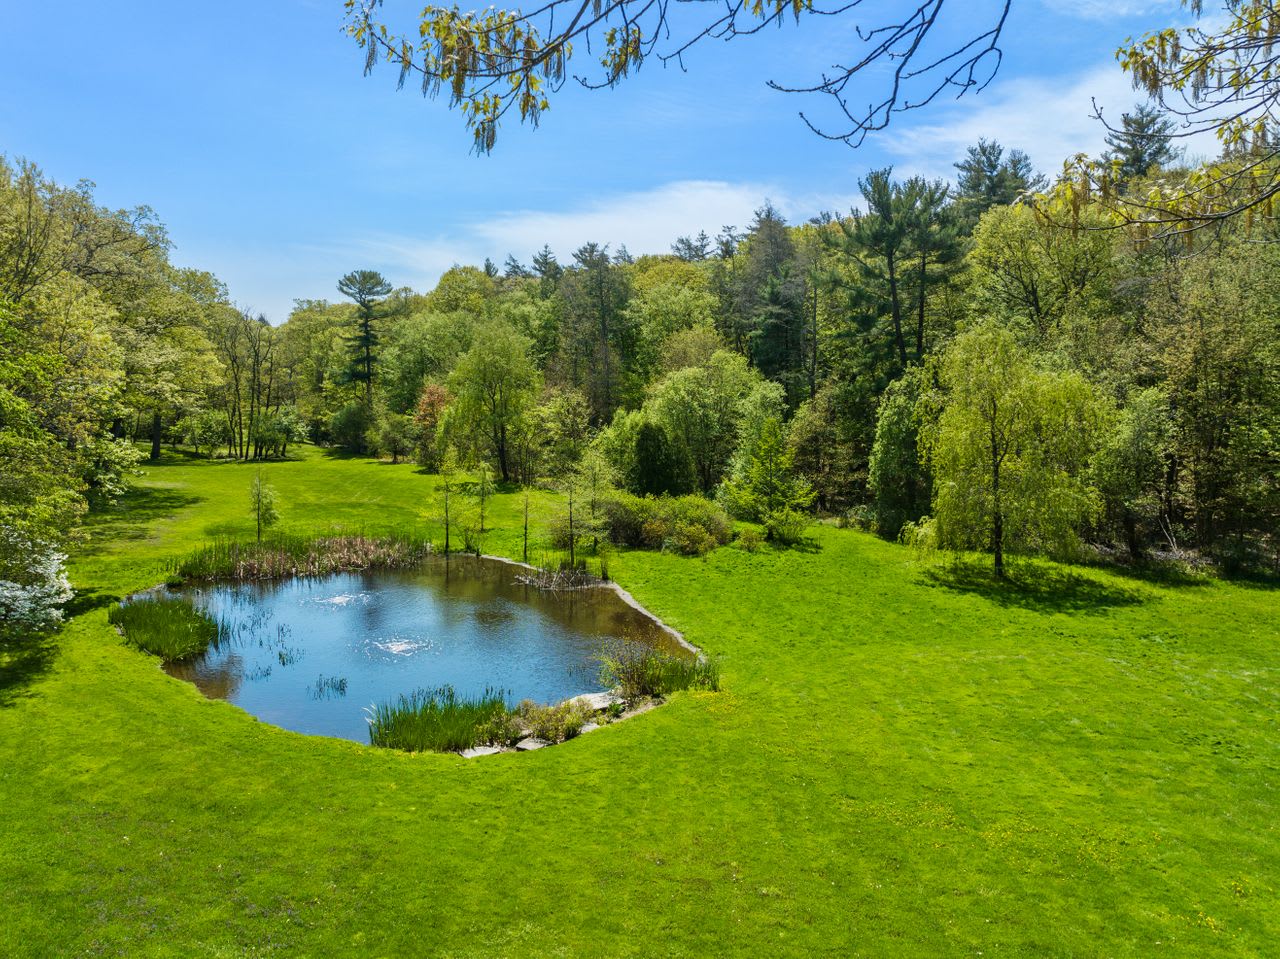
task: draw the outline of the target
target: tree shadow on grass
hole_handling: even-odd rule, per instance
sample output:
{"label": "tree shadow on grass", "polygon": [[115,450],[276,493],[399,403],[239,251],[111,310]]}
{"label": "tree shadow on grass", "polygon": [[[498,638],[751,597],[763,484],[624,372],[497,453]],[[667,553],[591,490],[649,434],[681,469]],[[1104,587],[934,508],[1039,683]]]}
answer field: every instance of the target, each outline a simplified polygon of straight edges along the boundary
{"label": "tree shadow on grass", "polygon": [[52,667],[57,651],[54,633],[37,633],[0,638],[0,708],[12,707],[22,697],[29,686]]}
{"label": "tree shadow on grass", "polygon": [[141,539],[147,535],[151,524],[201,501],[203,497],[174,489],[159,487],[135,487],[123,496],[116,505],[102,511],[90,514],[84,524],[92,537],[90,545],[81,552],[91,555],[111,540]]}
{"label": "tree shadow on grass", "polygon": [[1081,613],[1100,613],[1111,608],[1138,605],[1147,600],[1140,591],[1106,583],[1064,569],[1041,565],[1013,568],[1006,579],[997,580],[990,568],[973,563],[957,563],[925,570],[924,577],[926,584],[980,596],[1002,607],[1016,607],[1038,612]]}

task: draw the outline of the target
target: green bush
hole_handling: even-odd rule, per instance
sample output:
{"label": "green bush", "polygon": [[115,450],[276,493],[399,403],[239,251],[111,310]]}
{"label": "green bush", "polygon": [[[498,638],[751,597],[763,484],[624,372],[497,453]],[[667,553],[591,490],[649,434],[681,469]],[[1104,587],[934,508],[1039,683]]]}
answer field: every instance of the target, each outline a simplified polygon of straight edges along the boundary
{"label": "green bush", "polygon": [[343,406],[331,416],[328,426],[328,434],[334,444],[347,452],[359,454],[366,452],[369,447],[369,436],[374,424],[373,412],[362,402],[352,401]]}
{"label": "green bush", "polygon": [[572,700],[553,705],[545,706],[526,700],[520,704],[517,711],[520,720],[530,735],[550,743],[558,743],[576,737],[594,712],[589,706]]}
{"label": "green bush", "polygon": [[785,507],[768,513],[764,518],[765,537],[771,541],[783,545],[793,545],[803,541],[811,519],[808,513]]}
{"label": "green bush", "polygon": [[698,495],[643,497],[618,491],[602,503],[603,518],[610,542],[634,548],[667,549],[678,552],[700,554],[729,541],[731,533],[728,517],[718,505]]}
{"label": "green bush", "polygon": [[722,507],[712,501],[696,494],[667,499],[673,524],[682,522],[687,524],[701,526],[716,545],[725,545],[731,540],[732,527],[728,516]]}
{"label": "green bush", "polygon": [[740,548],[748,552],[755,552],[759,550],[763,543],[763,538],[758,530],[753,527],[747,527],[739,532],[737,538],[737,543]]}
{"label": "green bush", "polygon": [[219,627],[216,621],[184,599],[167,598],[136,600],[112,607],[108,613],[108,620],[120,630],[131,645],[169,661],[181,660],[202,653],[219,638]]}
{"label": "green bush", "polygon": [[660,517],[655,517],[645,521],[642,526],[640,540],[644,547],[654,549],[661,549],[666,542],[672,528],[669,521]]}
{"label": "green bush", "polygon": [[489,741],[488,737],[505,726],[501,719],[509,713],[503,691],[488,689],[481,696],[472,698],[459,697],[450,685],[432,689],[419,689],[408,695],[401,694],[394,702],[376,705],[369,710],[370,742],[374,746],[411,751],[461,751]]}
{"label": "green bush", "polygon": [[664,549],[685,555],[702,556],[718,545],[712,535],[700,524],[677,520],[664,544]]}

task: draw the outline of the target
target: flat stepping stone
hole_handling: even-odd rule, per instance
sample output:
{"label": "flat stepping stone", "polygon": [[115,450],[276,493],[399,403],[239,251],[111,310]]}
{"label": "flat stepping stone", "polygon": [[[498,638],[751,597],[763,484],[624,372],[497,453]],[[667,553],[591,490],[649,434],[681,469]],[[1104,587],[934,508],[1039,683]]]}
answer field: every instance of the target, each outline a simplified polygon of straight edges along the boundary
{"label": "flat stepping stone", "polygon": [[520,751],[527,751],[539,749],[549,745],[546,741],[540,739],[535,737],[529,737],[517,743],[515,748]]}
{"label": "flat stepping stone", "polygon": [[497,754],[502,752],[501,748],[494,746],[478,746],[461,751],[460,755],[464,758],[473,758]]}
{"label": "flat stepping stone", "polygon": [[580,734],[589,732],[600,728],[599,724],[588,722],[583,725],[580,730]]}
{"label": "flat stepping stone", "polygon": [[601,693],[584,694],[573,698],[568,702],[580,704],[594,711],[603,711],[622,700],[611,692],[599,692]]}

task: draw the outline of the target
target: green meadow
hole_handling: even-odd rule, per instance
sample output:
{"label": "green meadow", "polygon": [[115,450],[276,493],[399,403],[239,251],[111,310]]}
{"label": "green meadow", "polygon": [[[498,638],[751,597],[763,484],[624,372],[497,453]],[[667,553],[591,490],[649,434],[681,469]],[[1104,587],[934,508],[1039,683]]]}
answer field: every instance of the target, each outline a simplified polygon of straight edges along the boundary
{"label": "green meadow", "polygon": [[[247,490],[259,469],[279,494],[281,533],[307,535],[334,530],[433,535],[436,479],[409,466],[334,457],[307,447],[299,460],[247,466],[170,457],[150,467],[117,508],[99,516],[69,568],[78,593],[68,625],[45,642],[0,651],[0,956],[1082,956],[1268,956],[1280,941],[1280,596],[1271,585],[1038,564],[997,587],[984,567],[937,563],[864,533],[821,525],[807,549],[745,551],[729,545],[700,558],[627,550],[610,560],[610,573],[642,603],[719,661],[721,692],[678,692],[662,707],[551,749],[467,761],[449,754],[409,754],[275,729],[162,673],[157,659],[123,642],[107,619],[115,599],[164,580],[175,561],[218,536],[253,536]],[[506,491],[495,497],[486,552],[521,556],[522,495]],[[552,493],[533,495],[531,529],[542,530],[558,508]]]}

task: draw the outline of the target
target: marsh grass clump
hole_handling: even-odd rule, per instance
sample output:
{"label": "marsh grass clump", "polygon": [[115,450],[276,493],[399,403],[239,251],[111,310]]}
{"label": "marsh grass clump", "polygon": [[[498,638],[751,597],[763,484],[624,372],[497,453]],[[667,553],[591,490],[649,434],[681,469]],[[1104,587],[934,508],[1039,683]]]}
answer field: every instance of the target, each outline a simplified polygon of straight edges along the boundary
{"label": "marsh grass clump", "polygon": [[322,700],[345,697],[347,691],[348,681],[346,677],[325,676],[321,674],[314,685],[309,690],[311,698],[317,700]]}
{"label": "marsh grass clump", "polygon": [[663,697],[673,692],[689,689],[719,691],[719,666],[714,660],[691,656],[676,656],[657,649],[636,644],[620,644],[610,648],[601,658],[601,678],[605,685],[619,690],[623,698],[629,701],[650,697]]}
{"label": "marsh grass clump", "polygon": [[108,613],[108,620],[120,630],[129,644],[170,661],[185,659],[203,652],[218,639],[220,630],[217,622],[205,612],[197,609],[187,600],[172,598],[135,600],[112,607]]}
{"label": "marsh grass clump", "polygon": [[373,538],[362,534],[337,534],[314,538],[280,535],[265,538],[260,542],[245,542],[229,539],[218,539],[198,549],[178,563],[174,572],[181,580],[198,582],[225,579],[245,581],[263,581],[298,576],[319,576],[350,570],[403,568],[416,565],[432,552],[430,540],[412,534]]}
{"label": "marsh grass clump", "polygon": [[460,697],[451,685],[430,689],[419,689],[409,694],[401,694],[395,701],[376,705],[369,710],[370,742],[375,746],[413,752],[428,751],[445,752],[462,750],[487,743],[498,725],[496,721],[510,713],[503,690],[488,689],[478,697]]}
{"label": "marsh grass clump", "polygon": [[591,718],[594,711],[583,703],[571,699],[554,705],[540,705],[528,700],[521,702],[517,710],[519,720],[530,735],[550,743],[559,743],[575,737],[581,733],[583,727]]}

